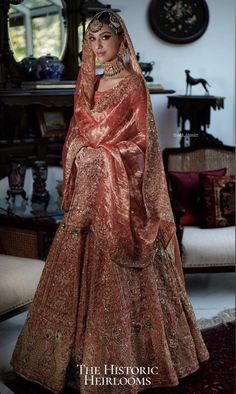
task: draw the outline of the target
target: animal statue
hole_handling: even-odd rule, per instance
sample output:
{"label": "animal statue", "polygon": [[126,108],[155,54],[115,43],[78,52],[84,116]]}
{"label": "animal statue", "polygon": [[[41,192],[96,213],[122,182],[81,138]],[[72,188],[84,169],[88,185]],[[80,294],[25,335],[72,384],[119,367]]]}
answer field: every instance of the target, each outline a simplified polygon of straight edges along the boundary
{"label": "animal statue", "polygon": [[192,86],[196,85],[200,83],[204,88],[207,94],[209,94],[209,90],[207,89],[207,85],[210,86],[208,82],[205,79],[201,78],[193,78],[190,74],[190,70],[185,70],[186,76],[186,94],[187,96],[189,90],[189,93],[191,96]]}

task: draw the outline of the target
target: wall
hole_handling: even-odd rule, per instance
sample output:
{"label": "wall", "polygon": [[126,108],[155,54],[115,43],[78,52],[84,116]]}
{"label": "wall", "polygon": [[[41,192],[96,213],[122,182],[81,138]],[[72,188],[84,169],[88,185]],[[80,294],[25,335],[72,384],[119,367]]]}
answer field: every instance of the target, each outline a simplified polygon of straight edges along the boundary
{"label": "wall", "polygon": [[[103,4],[109,4],[121,10],[120,14],[125,20],[135,48],[136,52],[140,52],[142,62],[155,61],[155,65],[152,74],[155,83],[161,83],[164,87],[176,90],[176,94],[185,94],[185,69],[191,70],[192,76],[205,78],[211,84],[210,94],[226,97],[224,110],[211,111],[211,125],[207,131],[229,145],[234,145],[235,114],[235,0],[207,0],[210,17],[209,25],[204,35],[192,43],[179,45],[166,42],[158,38],[150,29],[147,17],[147,10],[150,0],[103,0]],[[175,108],[167,109],[167,97],[163,95],[152,95],[153,108],[157,122],[162,147],[178,146],[180,137],[176,137],[177,123],[177,113]],[[204,94],[203,87],[197,86],[192,89],[192,94]]]}

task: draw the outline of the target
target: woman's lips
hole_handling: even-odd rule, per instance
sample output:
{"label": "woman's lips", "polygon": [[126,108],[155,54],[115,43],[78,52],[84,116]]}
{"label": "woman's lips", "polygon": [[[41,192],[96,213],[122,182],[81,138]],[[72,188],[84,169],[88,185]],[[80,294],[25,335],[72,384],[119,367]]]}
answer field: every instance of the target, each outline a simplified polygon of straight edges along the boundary
{"label": "woman's lips", "polygon": [[105,54],[105,52],[99,52],[98,54],[97,52],[97,57],[103,57]]}

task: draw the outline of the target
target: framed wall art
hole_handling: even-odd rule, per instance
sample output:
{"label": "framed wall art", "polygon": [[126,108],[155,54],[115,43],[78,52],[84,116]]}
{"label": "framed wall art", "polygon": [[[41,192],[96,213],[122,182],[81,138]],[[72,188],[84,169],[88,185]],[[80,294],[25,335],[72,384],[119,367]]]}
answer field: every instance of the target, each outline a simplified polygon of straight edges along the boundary
{"label": "framed wall art", "polygon": [[67,127],[63,112],[62,111],[38,110],[37,113],[37,117],[41,134],[42,137],[61,137],[66,135]]}

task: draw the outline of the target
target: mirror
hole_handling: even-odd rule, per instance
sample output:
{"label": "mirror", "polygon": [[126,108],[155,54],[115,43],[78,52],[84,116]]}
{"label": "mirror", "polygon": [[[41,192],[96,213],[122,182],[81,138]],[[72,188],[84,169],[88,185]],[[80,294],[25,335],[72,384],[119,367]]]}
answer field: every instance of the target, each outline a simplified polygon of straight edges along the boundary
{"label": "mirror", "polygon": [[24,58],[32,55],[36,58],[47,55],[48,53],[59,58],[63,62],[64,68],[63,79],[69,81],[77,78],[80,61],[79,56],[83,34],[87,21],[98,12],[104,9],[111,9],[111,5],[105,5],[96,0],[0,0],[0,88],[11,87],[20,87],[23,79],[22,73],[19,68],[19,62]]}
{"label": "mirror", "polygon": [[9,11],[9,35],[11,48],[14,54],[16,61],[20,61],[24,58],[32,54],[37,58],[47,55],[48,53],[61,59],[66,46],[67,33],[65,23],[63,16],[63,5],[61,0],[25,0],[18,5],[11,5]]}

